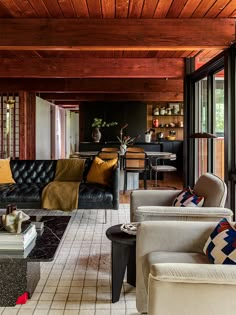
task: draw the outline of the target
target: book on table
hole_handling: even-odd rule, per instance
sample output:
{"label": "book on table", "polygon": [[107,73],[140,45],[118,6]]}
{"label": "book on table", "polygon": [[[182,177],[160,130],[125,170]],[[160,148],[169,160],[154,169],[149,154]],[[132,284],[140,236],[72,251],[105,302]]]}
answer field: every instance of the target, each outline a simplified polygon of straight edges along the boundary
{"label": "book on table", "polygon": [[14,233],[10,233],[6,231],[1,230],[0,233],[0,249],[1,253],[6,251],[9,252],[7,251],[17,250],[22,251],[27,248],[30,243],[34,240],[36,239],[37,234],[36,230],[35,225],[31,224],[26,224],[28,225],[22,225],[22,232],[19,234]]}
{"label": "book on table", "polygon": [[31,240],[31,241],[26,248],[22,249],[0,249],[0,259],[5,258],[17,259],[18,258],[26,258],[32,250],[34,247],[36,243],[36,236],[35,238]]}

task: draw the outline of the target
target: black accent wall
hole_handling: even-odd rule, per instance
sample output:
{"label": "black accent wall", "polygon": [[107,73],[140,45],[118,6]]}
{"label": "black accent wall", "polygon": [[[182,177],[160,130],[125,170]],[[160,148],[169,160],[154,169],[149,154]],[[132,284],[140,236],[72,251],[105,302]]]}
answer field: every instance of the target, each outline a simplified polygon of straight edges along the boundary
{"label": "black accent wall", "polygon": [[110,122],[114,121],[118,122],[118,125],[113,127],[103,128],[101,130],[102,135],[101,142],[116,141],[120,131],[121,127],[128,123],[128,127],[124,129],[124,134],[134,137],[137,135],[141,135],[138,141],[144,141],[144,134],[146,130],[147,124],[147,104],[143,102],[84,102],[80,104],[80,124],[81,128],[80,133],[80,141],[94,141],[91,137],[92,131],[91,125],[93,121],[94,117],[103,118],[106,122]]}

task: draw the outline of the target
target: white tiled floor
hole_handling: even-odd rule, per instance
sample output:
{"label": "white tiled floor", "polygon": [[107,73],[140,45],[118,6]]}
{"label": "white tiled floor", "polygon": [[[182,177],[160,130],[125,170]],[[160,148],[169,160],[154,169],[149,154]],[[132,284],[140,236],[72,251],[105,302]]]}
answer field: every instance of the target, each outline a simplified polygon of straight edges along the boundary
{"label": "white tiled floor", "polygon": [[[136,315],[135,288],[128,285],[125,280],[119,301],[115,303],[111,303],[111,284],[110,259],[111,245],[105,234],[107,228],[113,225],[120,223],[129,222],[129,206],[121,203],[119,211],[113,210],[107,211],[108,215],[107,224],[102,224],[104,217],[104,210],[80,210],[72,212],[72,218],[63,240],[59,251],[54,261],[47,263],[41,263],[41,278],[31,299],[24,305],[18,305],[14,307],[0,308],[1,315],[92,315]],[[71,214],[54,211],[50,212],[41,211],[40,214],[57,215],[71,215]]]}

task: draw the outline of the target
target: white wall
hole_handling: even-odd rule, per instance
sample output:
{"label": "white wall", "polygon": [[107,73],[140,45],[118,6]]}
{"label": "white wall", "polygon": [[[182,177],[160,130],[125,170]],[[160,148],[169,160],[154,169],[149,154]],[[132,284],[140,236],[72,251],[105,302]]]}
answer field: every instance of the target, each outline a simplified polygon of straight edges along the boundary
{"label": "white wall", "polygon": [[70,126],[68,132],[70,133],[69,136],[68,138],[67,136],[67,141],[69,141],[70,145],[70,153],[78,152],[79,150],[79,114],[74,112],[70,112],[68,111],[67,115],[70,115]]}
{"label": "white wall", "polygon": [[79,149],[79,114],[61,108],[40,98],[41,97],[36,97],[36,159],[54,159],[69,158],[69,155]]}
{"label": "white wall", "polygon": [[44,100],[39,97],[36,97],[36,159],[51,159],[51,108],[50,103]]}
{"label": "white wall", "polygon": [[71,136],[70,132],[71,126],[71,120],[70,111],[67,110],[66,113],[66,122],[65,127],[66,127],[65,131],[66,139],[65,137],[66,147],[65,145],[66,151],[66,156],[68,159],[71,152],[71,141],[70,143]]}

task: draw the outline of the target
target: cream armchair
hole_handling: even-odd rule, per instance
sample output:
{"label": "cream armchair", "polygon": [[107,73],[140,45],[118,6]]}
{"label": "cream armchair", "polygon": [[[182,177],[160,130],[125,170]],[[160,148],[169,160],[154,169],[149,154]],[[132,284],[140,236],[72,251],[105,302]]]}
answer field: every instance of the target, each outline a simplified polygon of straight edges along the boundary
{"label": "cream armchair", "polygon": [[230,221],[234,213],[229,209],[224,208],[227,194],[227,188],[223,180],[211,173],[206,173],[198,179],[193,189],[196,195],[205,197],[203,207],[173,207],[172,205],[174,198],[182,191],[178,190],[136,190],[131,193],[130,204],[130,218],[131,222],[138,222],[150,220],[159,220],[204,221],[219,221],[220,218],[226,217]]}
{"label": "cream armchair", "polygon": [[200,222],[148,221],[139,223],[137,234],[136,257],[136,302],[137,308],[140,313],[147,312],[151,315],[231,315],[236,308],[236,267],[232,265],[218,265],[210,264],[203,252],[203,247],[216,224],[213,222]]}

